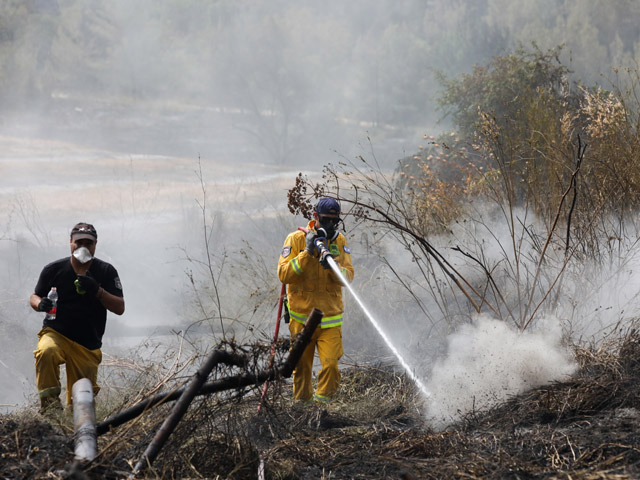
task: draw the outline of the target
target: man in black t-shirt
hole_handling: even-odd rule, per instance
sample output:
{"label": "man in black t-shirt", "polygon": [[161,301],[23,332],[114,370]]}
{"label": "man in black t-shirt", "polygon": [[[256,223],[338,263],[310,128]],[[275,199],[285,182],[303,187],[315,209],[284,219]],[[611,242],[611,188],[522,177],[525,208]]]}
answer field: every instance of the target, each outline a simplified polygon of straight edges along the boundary
{"label": "man in black t-shirt", "polygon": [[[122,287],[116,269],[108,263],[94,257],[97,241],[97,232],[91,224],[79,223],[71,231],[70,242],[71,256],[52,262],[43,268],[34,291],[30,298],[30,305],[36,311],[50,313],[45,317],[42,330],[38,333],[39,341],[34,353],[36,361],[36,381],[43,412],[60,408],[60,364],[66,364],[67,382],[67,404],[71,403],[71,390],[74,383],[81,378],[88,378],[93,382],[94,395],[98,392],[97,373],[102,357],[101,348],[108,310],[121,316],[125,308]],[[56,305],[48,296],[52,288],[56,289],[58,297]]]}

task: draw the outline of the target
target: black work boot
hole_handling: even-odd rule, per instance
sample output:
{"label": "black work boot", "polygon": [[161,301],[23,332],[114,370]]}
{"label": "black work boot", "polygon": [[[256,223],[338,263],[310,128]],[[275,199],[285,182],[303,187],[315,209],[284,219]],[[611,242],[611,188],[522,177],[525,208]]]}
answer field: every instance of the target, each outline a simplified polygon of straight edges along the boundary
{"label": "black work boot", "polygon": [[62,412],[62,406],[60,400],[58,396],[48,396],[40,398],[41,406],[39,412],[45,416],[54,416]]}

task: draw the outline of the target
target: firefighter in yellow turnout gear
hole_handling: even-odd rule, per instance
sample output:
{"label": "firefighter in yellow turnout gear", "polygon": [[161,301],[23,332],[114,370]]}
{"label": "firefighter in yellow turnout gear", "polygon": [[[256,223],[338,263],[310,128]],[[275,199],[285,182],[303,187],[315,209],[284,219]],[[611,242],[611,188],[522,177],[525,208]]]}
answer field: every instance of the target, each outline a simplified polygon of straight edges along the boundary
{"label": "firefighter in yellow turnout gear", "polygon": [[[321,198],[314,209],[314,219],[308,223],[308,234],[300,230],[290,233],[287,237],[278,263],[278,275],[281,282],[287,285],[287,295],[290,320],[289,327],[292,340],[302,330],[305,322],[314,307],[321,310],[324,314],[321,324],[314,334],[310,343],[293,373],[293,391],[295,400],[308,401],[312,399],[321,402],[329,402],[337,391],[340,381],[338,362],[343,354],[341,326],[343,322],[342,284],[338,276],[326,265],[321,264],[315,241],[317,237],[326,237],[326,245],[347,282],[353,281],[354,272],[349,248],[345,236],[336,230],[340,220],[340,204],[332,198]],[[312,377],[313,362],[316,349],[321,363],[316,392],[313,392]]]}

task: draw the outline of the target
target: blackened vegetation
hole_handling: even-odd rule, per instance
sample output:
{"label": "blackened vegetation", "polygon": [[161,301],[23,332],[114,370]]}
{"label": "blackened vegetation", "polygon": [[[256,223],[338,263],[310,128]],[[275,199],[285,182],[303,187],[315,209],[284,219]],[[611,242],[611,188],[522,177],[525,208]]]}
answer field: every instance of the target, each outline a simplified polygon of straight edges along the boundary
{"label": "blackened vegetation", "polygon": [[51,473],[62,468],[73,459],[73,440],[69,432],[65,432],[46,422],[41,418],[27,413],[19,415],[8,415],[0,417],[0,477],[13,479],[34,478],[45,478]]}
{"label": "blackened vegetation", "polygon": [[309,198],[308,193],[309,188],[316,190],[316,188],[309,183],[302,173],[299,173],[295,181],[295,186],[288,191],[288,207],[290,212],[294,215],[301,215],[305,218],[311,220],[314,206]]}
{"label": "blackened vegetation", "polygon": [[[423,421],[423,410],[413,384],[387,367],[350,367],[343,372],[343,385],[337,401],[325,407],[292,404],[289,385],[275,381],[260,414],[256,413],[260,390],[241,390],[225,395],[201,397],[192,406],[145,478],[213,478],[256,479],[262,461],[266,479],[330,478],[334,479],[421,478],[639,478],[640,466],[640,333],[631,330],[624,338],[597,348],[575,349],[581,368],[572,380],[532,390],[489,411],[468,413],[461,423],[436,433]],[[50,423],[27,411],[0,417],[0,478],[64,478],[72,457],[72,438],[63,421]],[[166,416],[168,406],[162,406],[99,439],[99,459],[81,469],[90,478],[124,478]]]}
{"label": "blackened vegetation", "polygon": [[[366,209],[358,205],[356,196],[356,201],[347,198],[343,198],[340,193],[340,177],[334,165],[330,164],[324,167],[322,178],[320,182],[313,182],[307,177],[300,172],[295,179],[295,184],[287,193],[289,211],[294,215],[300,215],[309,220],[313,219],[313,212],[315,204],[321,197],[328,196],[334,198],[342,203],[342,215],[348,214],[353,215],[357,218],[367,218],[365,214]],[[350,204],[349,209],[349,213],[345,212],[346,203]],[[357,208],[358,214],[354,213],[354,208]],[[354,184],[349,186],[353,188]],[[357,187],[355,189],[357,193]]]}

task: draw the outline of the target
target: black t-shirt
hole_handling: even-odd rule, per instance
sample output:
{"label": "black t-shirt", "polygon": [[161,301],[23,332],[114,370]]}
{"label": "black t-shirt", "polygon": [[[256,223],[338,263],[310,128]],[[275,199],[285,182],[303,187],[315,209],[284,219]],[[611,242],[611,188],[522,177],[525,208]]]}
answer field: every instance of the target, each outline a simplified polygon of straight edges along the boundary
{"label": "black t-shirt", "polygon": [[[82,295],[78,294],[74,285],[77,275],[74,271],[69,257],[52,262],[43,268],[34,292],[41,297],[46,297],[52,287],[56,287],[58,292],[57,311],[55,320],[45,320],[42,325],[52,328],[66,337],[78,343],[91,350],[100,348],[102,344],[101,340],[105,330],[107,311],[97,298],[86,294]],[[119,297],[123,297],[122,287],[116,269],[108,263],[94,258],[86,275],[93,277],[107,292]]]}

